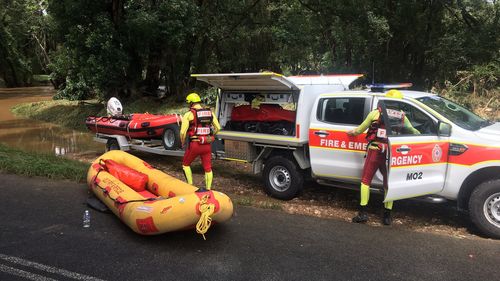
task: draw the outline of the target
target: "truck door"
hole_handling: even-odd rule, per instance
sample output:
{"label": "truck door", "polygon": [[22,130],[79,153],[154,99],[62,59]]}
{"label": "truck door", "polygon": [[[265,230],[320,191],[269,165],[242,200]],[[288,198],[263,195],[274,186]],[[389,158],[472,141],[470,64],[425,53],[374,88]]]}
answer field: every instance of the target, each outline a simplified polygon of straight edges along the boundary
{"label": "truck door", "polygon": [[361,124],[370,109],[372,97],[360,96],[342,97],[335,95],[321,95],[317,102],[310,117],[309,142],[311,165],[312,172],[316,177],[323,178],[331,178],[349,181],[359,181],[362,171],[367,142],[364,134],[354,137],[347,137],[347,131]]}
{"label": "truck door", "polygon": [[403,128],[392,132],[388,137],[388,190],[384,201],[390,201],[436,193],[443,189],[446,176],[449,144],[447,137],[439,137],[437,133],[437,120],[430,115],[410,104],[402,101],[387,101],[387,106],[404,112],[408,121],[415,130],[408,128]]}

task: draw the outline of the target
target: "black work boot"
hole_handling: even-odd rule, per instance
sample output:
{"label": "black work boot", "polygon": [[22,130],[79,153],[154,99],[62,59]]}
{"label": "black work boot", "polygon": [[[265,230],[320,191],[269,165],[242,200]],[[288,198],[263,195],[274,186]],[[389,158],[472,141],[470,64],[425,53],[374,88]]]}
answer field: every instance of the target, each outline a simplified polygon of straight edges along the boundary
{"label": "black work boot", "polygon": [[352,222],[357,223],[366,223],[368,220],[368,216],[366,212],[366,206],[361,206],[360,205],[359,210],[358,215],[352,218]]}
{"label": "black work boot", "polygon": [[383,219],[383,221],[382,219],[384,225],[390,225],[392,224],[392,220],[391,209],[388,209],[384,208]]}

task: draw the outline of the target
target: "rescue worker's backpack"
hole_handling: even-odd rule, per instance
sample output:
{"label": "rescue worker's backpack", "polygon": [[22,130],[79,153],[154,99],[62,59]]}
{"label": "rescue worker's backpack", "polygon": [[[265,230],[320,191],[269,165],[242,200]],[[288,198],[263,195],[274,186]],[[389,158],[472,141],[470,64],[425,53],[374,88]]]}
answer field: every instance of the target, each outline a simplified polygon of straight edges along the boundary
{"label": "rescue worker's backpack", "polygon": [[190,109],[194,117],[192,122],[190,125],[188,132],[190,139],[198,139],[201,144],[210,143],[213,141],[213,131],[212,127],[213,117],[211,110],[207,108],[198,109],[194,108]]}
{"label": "rescue worker's backpack", "polygon": [[[387,143],[386,127],[384,123],[384,119],[382,115],[382,110],[380,107],[377,109],[379,112],[379,118],[371,123],[368,129],[366,137],[367,141],[370,142],[376,141],[378,142]],[[404,112],[398,110],[390,109],[386,109],[388,122],[390,123],[391,131],[396,134],[401,132],[404,125],[404,120],[405,116]]]}

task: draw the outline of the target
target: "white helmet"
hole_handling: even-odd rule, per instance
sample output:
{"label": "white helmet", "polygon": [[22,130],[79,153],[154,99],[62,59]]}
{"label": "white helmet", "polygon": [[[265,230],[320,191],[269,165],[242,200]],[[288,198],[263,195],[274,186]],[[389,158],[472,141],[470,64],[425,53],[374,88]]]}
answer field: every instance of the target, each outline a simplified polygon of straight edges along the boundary
{"label": "white helmet", "polygon": [[120,102],[117,98],[113,97],[112,97],[108,100],[107,105],[107,111],[108,115],[115,116],[123,115],[122,114],[122,106]]}

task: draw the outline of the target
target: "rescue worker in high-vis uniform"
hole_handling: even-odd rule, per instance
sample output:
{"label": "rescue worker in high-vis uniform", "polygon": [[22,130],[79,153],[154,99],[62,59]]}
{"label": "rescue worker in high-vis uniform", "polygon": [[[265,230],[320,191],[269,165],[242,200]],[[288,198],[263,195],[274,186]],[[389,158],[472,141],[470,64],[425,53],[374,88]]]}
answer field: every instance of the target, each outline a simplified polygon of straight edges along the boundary
{"label": "rescue worker in high-vis uniform", "polygon": [[[360,206],[359,213],[351,221],[358,223],[363,223],[368,221],[368,216],[366,210],[368,204],[370,192],[370,186],[375,173],[379,169],[383,176],[384,191],[387,192],[387,172],[386,161],[388,144],[386,133],[386,127],[382,113],[383,112],[380,102],[378,108],[370,112],[361,125],[354,129],[347,132],[348,136],[355,136],[367,131],[366,136],[368,143],[366,158],[363,169],[360,191]],[[414,128],[408,119],[402,111],[386,108],[387,116],[386,120],[391,124],[392,131],[403,131],[410,134],[421,134],[418,130]],[[392,201],[384,202],[384,212],[382,221],[384,225],[388,225],[392,224],[392,219],[391,212],[393,205]],[[403,98],[401,92],[397,90],[391,90],[386,93],[385,97],[396,98]]]}
{"label": "rescue worker in high-vis uniform", "polygon": [[186,101],[189,105],[190,109],[183,117],[180,132],[181,143],[182,143],[183,148],[187,141],[187,147],[183,159],[182,166],[186,179],[189,184],[193,183],[192,173],[190,165],[196,158],[198,156],[200,156],[202,165],[205,173],[205,181],[206,189],[210,190],[211,188],[213,176],[211,165],[211,144],[214,140],[215,134],[220,130],[220,126],[218,120],[210,109],[202,107],[200,98],[198,94],[193,92],[186,96]]}

